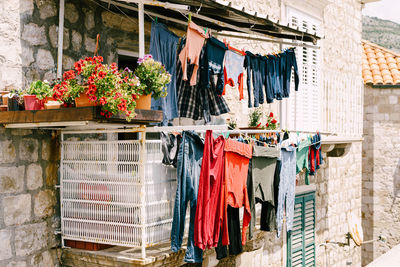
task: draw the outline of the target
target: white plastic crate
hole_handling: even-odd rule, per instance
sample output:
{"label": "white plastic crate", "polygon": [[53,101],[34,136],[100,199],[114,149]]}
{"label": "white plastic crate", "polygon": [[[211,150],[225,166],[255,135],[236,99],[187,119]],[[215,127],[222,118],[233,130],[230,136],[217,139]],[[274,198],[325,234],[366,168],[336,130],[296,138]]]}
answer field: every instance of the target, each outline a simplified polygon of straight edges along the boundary
{"label": "white plastic crate", "polygon": [[117,132],[113,133],[106,133],[100,138],[94,140],[93,136],[86,138],[90,133],[81,134],[77,132],[72,133],[62,132],[61,145],[62,150],[61,157],[60,175],[61,191],[61,207],[62,239],[77,240],[116,245],[142,248],[142,257],[145,257],[145,247],[170,239],[173,211],[173,204],[176,187],[176,169],[162,165],[161,140],[146,140],[144,131],[140,127],[138,140],[104,140],[106,135],[115,137]]}

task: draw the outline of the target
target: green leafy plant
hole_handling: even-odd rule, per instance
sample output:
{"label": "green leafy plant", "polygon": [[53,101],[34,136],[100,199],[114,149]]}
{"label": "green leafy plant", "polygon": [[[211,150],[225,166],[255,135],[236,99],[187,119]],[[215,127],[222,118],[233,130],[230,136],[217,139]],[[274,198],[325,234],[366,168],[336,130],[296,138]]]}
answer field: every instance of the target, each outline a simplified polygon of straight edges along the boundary
{"label": "green leafy plant", "polygon": [[26,93],[30,95],[34,95],[40,100],[44,99],[47,97],[51,97],[52,93],[52,90],[48,82],[46,81],[45,81],[38,80],[31,83],[29,89],[26,90]]}
{"label": "green leafy plant", "polygon": [[237,123],[235,119],[229,118],[227,119],[228,129],[232,130],[235,129],[236,129],[237,125]]}
{"label": "green leafy plant", "polygon": [[134,73],[139,79],[141,85],[141,90],[139,90],[140,95],[147,95],[152,94],[153,99],[157,99],[161,97],[165,97],[167,94],[166,90],[164,90],[166,86],[171,80],[171,76],[166,70],[164,66],[159,62],[154,60],[151,55],[145,55],[144,58],[139,58],[138,63],[139,64]]}
{"label": "green leafy plant", "polygon": [[261,109],[259,108],[255,108],[253,112],[250,113],[249,118],[249,122],[248,126],[251,127],[260,127],[261,125],[260,119],[261,119],[263,114]]}
{"label": "green leafy plant", "polygon": [[265,126],[266,129],[269,130],[277,130],[275,129],[279,128],[279,124],[275,118],[274,119],[274,115],[271,111],[269,115],[267,118],[267,122]]}

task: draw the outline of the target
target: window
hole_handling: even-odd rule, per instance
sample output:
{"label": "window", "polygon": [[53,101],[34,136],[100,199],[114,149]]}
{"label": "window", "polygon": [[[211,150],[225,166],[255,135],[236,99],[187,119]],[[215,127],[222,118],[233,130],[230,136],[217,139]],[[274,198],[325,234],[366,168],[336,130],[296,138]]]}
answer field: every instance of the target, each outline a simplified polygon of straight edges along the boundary
{"label": "window", "polygon": [[134,71],[136,69],[137,65],[138,57],[139,59],[138,53],[126,50],[120,49],[117,50],[118,56],[118,69],[125,69],[127,66],[130,70]]}
{"label": "window", "polygon": [[[291,91],[290,98],[284,101],[282,109],[284,114],[283,118],[283,127],[292,130],[315,131],[321,129],[321,108],[320,71],[320,50],[308,47],[297,47],[295,50],[299,73],[300,83],[298,92]],[[297,28],[303,31],[307,31],[312,33],[319,32],[320,22],[319,20],[293,8],[287,7],[287,14],[288,22],[292,27]],[[292,83],[291,88],[294,88],[294,79],[292,76]]]}
{"label": "window", "polygon": [[292,231],[288,233],[287,246],[287,267],[307,266],[305,267],[315,266],[315,192],[309,192],[297,195],[296,195],[293,227]]}

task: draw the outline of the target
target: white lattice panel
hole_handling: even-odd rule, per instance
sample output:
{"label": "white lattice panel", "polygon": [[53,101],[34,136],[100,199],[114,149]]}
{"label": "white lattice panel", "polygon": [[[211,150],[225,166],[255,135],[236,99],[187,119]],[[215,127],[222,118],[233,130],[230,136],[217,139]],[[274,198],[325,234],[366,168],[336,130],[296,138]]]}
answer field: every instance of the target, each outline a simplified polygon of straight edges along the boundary
{"label": "white lattice panel", "polygon": [[[169,239],[173,213],[173,202],[176,189],[176,169],[162,165],[161,140],[150,140],[146,141],[142,132],[140,140],[85,140],[81,138],[62,138],[62,155],[60,172],[61,180],[61,210],[63,239],[79,240],[93,242],[132,247],[141,246],[144,252],[144,247]],[[141,146],[145,142],[145,147]]]}

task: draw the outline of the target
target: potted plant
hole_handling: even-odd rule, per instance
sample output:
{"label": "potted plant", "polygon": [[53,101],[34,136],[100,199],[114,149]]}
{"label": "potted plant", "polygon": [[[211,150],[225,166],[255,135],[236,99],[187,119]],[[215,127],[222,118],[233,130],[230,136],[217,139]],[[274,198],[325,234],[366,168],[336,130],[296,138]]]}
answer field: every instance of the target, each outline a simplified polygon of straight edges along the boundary
{"label": "potted plant", "polygon": [[18,90],[14,89],[10,92],[8,99],[8,111],[16,111],[23,110],[23,105],[24,101],[23,100],[23,96],[21,96],[25,93]]}
{"label": "potted plant", "polygon": [[171,81],[171,76],[166,70],[162,63],[154,60],[151,55],[148,54],[138,60],[138,66],[135,70],[134,74],[138,77],[141,85],[139,92],[139,98],[137,102],[137,108],[142,109],[150,109],[151,103],[151,98],[158,99],[167,95],[165,88],[167,84]]}
{"label": "potted plant", "polygon": [[44,109],[44,103],[46,99],[46,98],[51,97],[52,90],[48,82],[46,81],[37,80],[37,81],[32,82],[30,86],[26,91],[26,95],[22,96],[24,97],[25,109],[28,110],[37,110]]}
{"label": "potted plant", "polygon": [[[100,56],[91,58],[87,58],[80,60],[75,63],[75,70],[71,70],[64,73],[63,77],[63,81],[59,81],[53,88],[54,93],[53,97],[57,100],[65,102],[75,101],[76,107],[97,105],[101,105],[101,114],[107,118],[120,113],[125,115],[128,122],[135,116],[136,100],[140,83],[137,77],[133,75],[129,75],[118,71],[116,63],[110,65],[102,64],[103,58]],[[81,78],[84,85],[79,84],[77,78]],[[82,99],[85,103],[81,103]]]}
{"label": "potted plant", "polygon": [[275,118],[274,119],[274,115],[273,112],[270,112],[269,116],[267,118],[267,123],[265,125],[265,129],[270,130],[277,130],[275,129],[279,128],[279,124]]}
{"label": "potted plant", "polygon": [[249,125],[248,123],[249,128],[259,128],[261,126],[261,122],[260,121],[262,117],[263,113],[261,109],[259,108],[255,108],[253,112],[250,113],[249,118]]}

